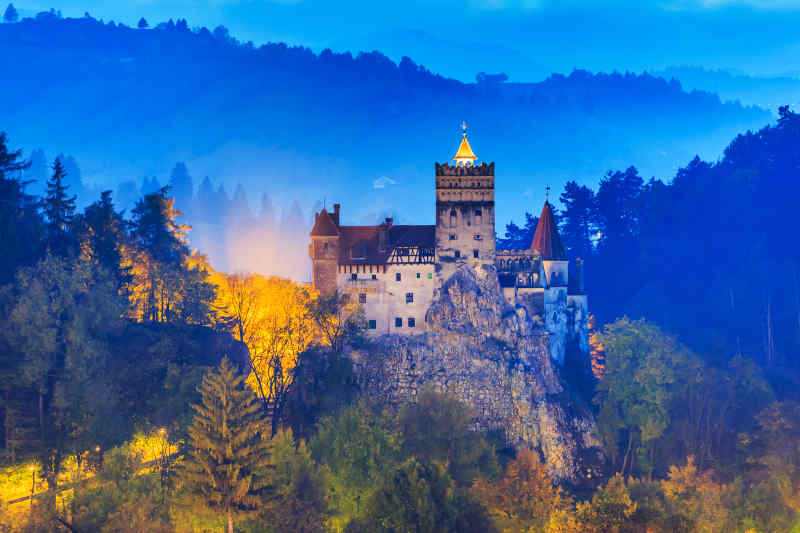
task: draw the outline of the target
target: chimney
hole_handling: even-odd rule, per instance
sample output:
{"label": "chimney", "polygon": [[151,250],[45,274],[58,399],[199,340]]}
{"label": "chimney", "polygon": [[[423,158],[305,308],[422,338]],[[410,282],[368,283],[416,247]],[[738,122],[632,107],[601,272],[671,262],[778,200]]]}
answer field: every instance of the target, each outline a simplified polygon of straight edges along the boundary
{"label": "chimney", "polygon": [[333,219],[336,225],[340,227],[340,209],[341,205],[337,203],[333,205],[334,212],[333,213]]}
{"label": "chimney", "polygon": [[393,218],[386,218],[384,222],[379,225],[378,230],[378,247],[380,251],[384,251],[388,248],[389,242],[388,234],[393,222]]}

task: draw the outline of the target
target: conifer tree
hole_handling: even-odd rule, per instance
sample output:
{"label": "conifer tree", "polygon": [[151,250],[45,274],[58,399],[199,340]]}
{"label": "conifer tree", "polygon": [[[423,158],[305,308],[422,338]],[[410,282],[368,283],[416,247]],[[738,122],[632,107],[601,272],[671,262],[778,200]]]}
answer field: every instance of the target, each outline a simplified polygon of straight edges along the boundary
{"label": "conifer tree", "polygon": [[144,17],[141,17],[139,21],[138,22],[137,27],[140,29],[144,29],[148,28],[149,25],[147,21]]}
{"label": "conifer tree", "polygon": [[53,165],[53,174],[47,185],[46,195],[43,201],[44,212],[47,220],[47,228],[46,235],[48,251],[53,254],[62,256],[67,255],[71,247],[71,237],[70,233],[75,211],[75,196],[68,196],[67,191],[68,187],[64,182],[66,172],[60,158],[58,156]]}
{"label": "conifer tree", "polygon": [[217,370],[206,375],[200,387],[201,403],[193,406],[196,412],[192,425],[189,429],[190,449],[182,475],[184,485],[191,495],[193,500],[212,512],[220,514],[226,520],[228,533],[232,533],[234,519],[254,513],[261,500],[259,496],[267,485],[266,473],[269,463],[269,439],[263,436],[268,430],[253,392],[245,385],[243,376],[239,375],[226,357]]}
{"label": "conifer tree", "polygon": [[5,10],[3,18],[4,22],[9,23],[13,23],[18,21],[19,17],[18,13],[16,9],[13,5],[13,3],[10,3]]}

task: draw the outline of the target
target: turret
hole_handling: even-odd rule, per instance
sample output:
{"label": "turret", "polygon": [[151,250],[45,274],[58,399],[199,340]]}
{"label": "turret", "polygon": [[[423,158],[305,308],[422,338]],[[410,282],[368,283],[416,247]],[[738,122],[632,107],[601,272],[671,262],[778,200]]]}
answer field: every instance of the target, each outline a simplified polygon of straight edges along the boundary
{"label": "turret", "polygon": [[532,252],[540,254],[544,268],[546,287],[566,287],[568,283],[568,261],[565,250],[560,238],[554,214],[548,198],[545,202],[539,220],[531,246]]}
{"label": "turret", "polygon": [[544,279],[544,314],[545,326],[550,335],[550,357],[562,365],[564,363],[568,325],[567,312],[568,261],[565,250],[560,238],[553,211],[549,201],[549,186],[548,192],[531,246],[531,251],[541,256]]}
{"label": "turret", "polygon": [[337,289],[337,279],[339,256],[339,204],[335,204],[333,214],[329,213],[323,208],[321,212],[315,214],[315,223],[310,235],[312,240],[309,249],[309,255],[312,261],[312,284],[322,295],[330,295],[335,293]]}

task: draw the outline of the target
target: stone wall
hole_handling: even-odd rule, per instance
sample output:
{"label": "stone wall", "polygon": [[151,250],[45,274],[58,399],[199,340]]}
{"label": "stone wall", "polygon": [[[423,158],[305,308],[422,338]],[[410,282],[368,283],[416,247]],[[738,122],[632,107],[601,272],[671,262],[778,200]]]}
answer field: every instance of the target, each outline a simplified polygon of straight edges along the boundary
{"label": "stone wall", "polygon": [[463,265],[439,288],[427,313],[427,333],[415,336],[385,335],[367,349],[350,352],[365,392],[391,403],[413,401],[420,388],[429,387],[454,394],[475,409],[477,425],[483,429],[502,429],[508,442],[516,446],[530,446],[539,451],[555,479],[578,482],[597,477],[603,460],[598,433],[590,411],[576,398],[567,393],[551,360],[548,333],[540,322],[531,318],[523,306],[511,307],[503,297],[493,267],[476,270]]}

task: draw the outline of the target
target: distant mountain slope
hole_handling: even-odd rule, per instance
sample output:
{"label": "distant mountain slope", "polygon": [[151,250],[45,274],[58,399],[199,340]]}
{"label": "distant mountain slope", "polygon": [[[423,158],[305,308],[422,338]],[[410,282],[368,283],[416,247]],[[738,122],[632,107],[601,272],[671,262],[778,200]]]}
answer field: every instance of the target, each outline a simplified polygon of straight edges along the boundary
{"label": "distant mountain slope", "polygon": [[607,169],[638,165],[644,175],[667,176],[697,153],[713,160],[735,133],[767,123],[767,111],[723,103],[713,94],[683,91],[679,85],[646,75],[590,74],[579,70],[568,76],[554,75],[541,83],[482,86],[441,78],[405,58],[398,66],[377,52],[352,56],[273,44],[257,48],[236,43],[225,31],[189,30],[184,23],[145,31],[88,19],[64,19],[48,16],[0,26],[0,99],[3,103],[0,130],[6,130],[15,146],[74,155],[85,179],[114,187],[121,181],[155,174],[163,182],[177,160],[185,161],[197,184],[205,175],[228,184],[228,191],[242,181],[251,198],[265,190],[281,205],[296,197],[306,210],[315,200],[342,201],[344,219],[350,223],[393,207],[404,222],[431,223],[433,215],[433,161],[445,161],[457,147],[462,119],[468,122],[471,142],[479,158],[497,162],[499,220],[539,205],[546,183],[558,190],[569,177],[594,183]]}
{"label": "distant mountain slope", "polygon": [[738,101],[745,105],[755,105],[767,108],[777,115],[778,106],[785,105],[797,106],[800,102],[800,78],[791,76],[769,77],[760,77],[733,73],[725,70],[711,70],[694,66],[675,66],[659,71],[653,71],[649,73],[669,80],[673,78],[678,79],[684,88],[712,92],[718,95],[724,101]]}

